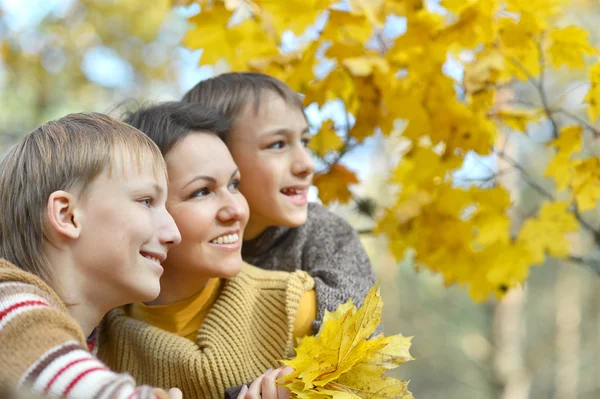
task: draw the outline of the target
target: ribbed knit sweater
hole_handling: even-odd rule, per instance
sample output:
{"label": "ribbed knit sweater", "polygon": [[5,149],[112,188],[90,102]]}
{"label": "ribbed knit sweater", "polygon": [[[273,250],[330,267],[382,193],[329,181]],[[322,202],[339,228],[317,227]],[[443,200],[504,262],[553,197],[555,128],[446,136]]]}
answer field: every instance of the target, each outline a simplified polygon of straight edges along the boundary
{"label": "ribbed knit sweater", "polygon": [[224,280],[222,289],[198,332],[195,342],[128,317],[123,309],[115,309],[108,314],[101,326],[98,341],[98,356],[113,368],[131,373],[138,381],[161,387],[179,387],[183,392],[184,398],[223,398],[225,389],[252,381],[267,369],[280,366],[278,361],[289,356],[293,348],[292,332],[297,308],[303,294],[314,287],[314,282],[306,273],[299,271],[292,273],[266,271],[247,265],[237,277]]}
{"label": "ribbed knit sweater", "polygon": [[352,298],[354,303],[360,306],[369,290],[376,282],[369,258],[361,242],[358,234],[347,221],[331,212],[319,204],[309,202],[307,222],[298,228],[290,228],[279,226],[269,228],[257,238],[243,243],[242,254],[244,261],[263,269],[291,271],[298,269],[305,271],[314,278],[317,297],[318,315],[313,325],[313,333],[317,333],[326,310],[335,311],[339,305]]}
{"label": "ribbed knit sweater", "polygon": [[115,373],[111,371],[88,351],[85,337],[80,327],[69,314],[64,304],[56,293],[39,278],[18,268],[0,258],[0,390],[30,389],[36,392],[51,396],[72,399],[112,398],[121,399],[136,399],[156,398],[149,387],[136,387],[133,379],[128,375]]}

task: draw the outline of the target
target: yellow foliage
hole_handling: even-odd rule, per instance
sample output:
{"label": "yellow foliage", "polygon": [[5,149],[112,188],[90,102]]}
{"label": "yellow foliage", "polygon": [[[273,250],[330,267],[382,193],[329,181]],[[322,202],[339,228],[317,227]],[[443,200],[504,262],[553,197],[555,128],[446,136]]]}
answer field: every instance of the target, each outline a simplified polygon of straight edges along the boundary
{"label": "yellow foliage", "polygon": [[311,25],[315,23],[316,17],[334,3],[332,0],[288,0],[284,1],[262,0],[254,0],[254,2],[261,10],[261,16],[269,21],[274,27],[279,36],[286,30],[290,30],[296,34],[301,34]]}
{"label": "yellow foliage", "polygon": [[584,101],[588,104],[587,113],[588,117],[592,123],[595,122],[600,114],[600,62],[596,62],[590,69],[589,72],[590,84],[590,88],[586,96]]}
{"label": "yellow foliage", "polygon": [[[346,136],[338,135],[329,121],[309,144],[315,155],[328,161],[346,156],[344,145],[358,145],[379,131],[385,136],[398,131],[411,147],[392,168],[389,181],[398,191],[378,217],[376,231],[387,236],[392,255],[401,259],[408,248],[414,250],[417,266],[442,274],[446,284],[466,285],[473,300],[482,301],[493,295],[499,297],[525,280],[531,266],[543,262],[546,253],[563,259],[570,251],[565,235],[577,230],[573,204],[581,211],[594,209],[600,196],[600,162],[594,158],[582,159],[583,133],[581,126],[564,126],[563,121],[574,116],[560,110],[561,105],[546,96],[530,101],[517,90],[522,80],[529,80],[534,90],[546,90],[546,76],[559,68],[585,68],[587,56],[597,56],[585,30],[574,26],[558,27],[558,19],[569,4],[568,0],[440,0],[441,9],[428,6],[423,0],[351,0],[342,8],[334,0],[248,1],[196,0],[205,4],[200,14],[189,19],[193,26],[184,40],[190,48],[204,48],[202,63],[214,63],[224,58],[234,70],[260,71],[277,77],[304,95],[303,103],[321,106],[338,99],[355,122]],[[493,180],[500,187],[476,188],[456,185],[455,174],[469,154],[487,155],[515,131],[527,134],[550,126],[551,116],[559,134],[556,139],[546,144],[556,152],[545,166],[545,176],[552,178],[565,201],[544,204],[535,218],[527,216],[517,237],[510,219],[514,212],[508,189],[501,180]],[[360,182],[354,173],[337,163],[314,179],[323,203],[347,202],[353,197],[349,187]],[[600,61],[589,69],[590,88],[585,98],[591,126],[600,115]],[[392,38],[383,27],[391,15],[406,19],[406,30]],[[232,24],[232,10],[246,6],[248,17]],[[293,47],[281,37],[285,30],[306,35],[295,38]],[[506,172],[522,178],[524,170]]]}
{"label": "yellow foliage", "polygon": [[352,194],[347,186],[360,182],[359,181],[355,174],[339,164],[334,164],[328,172],[316,175],[314,179],[313,183],[319,190],[319,196],[323,203],[326,205],[337,200],[338,201],[344,203],[350,201]]}
{"label": "yellow foliage", "polygon": [[570,246],[566,236],[569,233],[575,232],[580,228],[574,215],[567,211],[569,204],[565,202],[557,201],[556,202],[543,204],[537,217],[526,220],[518,236],[518,241],[524,244],[531,252],[533,259],[533,263],[542,263],[545,258],[545,253],[548,252],[551,256],[559,258],[566,258],[569,254]]}
{"label": "yellow foliage", "polygon": [[512,109],[504,108],[494,113],[495,116],[507,126],[522,133],[526,133],[530,122],[534,122],[538,121],[542,114],[540,110],[533,109]]}
{"label": "yellow foliage", "polygon": [[591,55],[596,53],[595,49],[591,46],[587,38],[589,33],[583,29],[575,26],[570,26],[563,28],[557,28],[553,29],[549,32],[549,36],[551,43],[547,51],[550,56],[550,60],[552,65],[557,68],[564,65],[572,69],[580,69],[584,67],[585,63],[583,57],[585,55]]}
{"label": "yellow foliage", "polygon": [[311,140],[309,144],[309,148],[322,158],[328,153],[332,151],[339,151],[343,146],[343,142],[334,129],[334,125],[333,121],[329,120],[324,123],[319,133],[316,134]]}
{"label": "yellow foliage", "polygon": [[580,211],[585,211],[595,209],[597,202],[600,197],[600,159],[596,157],[574,162],[574,173],[572,184],[572,191]]}
{"label": "yellow foliage", "polygon": [[294,372],[283,378],[285,386],[291,390],[298,398],[324,398],[345,399],[360,398],[383,399],[391,398],[404,399],[413,399],[412,395],[407,388],[407,382],[384,376],[385,372],[413,359],[409,352],[412,337],[406,338],[400,334],[388,337],[380,335],[368,340],[375,332],[380,323],[383,303],[380,297],[378,284],[366,295],[363,306],[358,309],[353,305],[352,300],[339,306],[335,312],[331,313],[326,311],[321,329],[317,335],[303,338],[296,350],[296,357],[291,360],[284,360],[283,363],[294,368]]}

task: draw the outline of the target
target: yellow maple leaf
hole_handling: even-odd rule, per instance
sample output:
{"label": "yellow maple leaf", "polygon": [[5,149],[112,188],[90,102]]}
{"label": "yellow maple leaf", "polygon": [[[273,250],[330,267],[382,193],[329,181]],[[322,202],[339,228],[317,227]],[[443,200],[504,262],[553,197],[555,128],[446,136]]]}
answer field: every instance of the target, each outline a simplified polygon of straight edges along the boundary
{"label": "yellow maple leaf", "polygon": [[388,337],[380,335],[369,339],[380,324],[383,305],[379,292],[378,285],[374,285],[366,296],[362,307],[358,309],[353,305],[352,300],[339,306],[335,313],[326,312],[321,329],[316,336],[303,338],[296,350],[296,358],[282,362],[294,368],[294,372],[280,381],[299,398],[361,398],[384,399],[391,398],[412,399],[412,395],[407,388],[407,382],[383,376],[385,372],[413,359],[409,352],[412,337],[406,338],[400,334]]}
{"label": "yellow maple leaf", "polygon": [[500,41],[502,45],[501,49],[506,56],[508,72],[510,75],[522,80],[526,80],[530,78],[539,76],[541,69],[538,42],[541,31],[538,20],[534,18],[529,14],[522,14],[517,22],[512,18],[501,18],[499,22],[499,31]]}
{"label": "yellow maple leaf", "polygon": [[546,19],[551,16],[557,15],[561,10],[563,6],[569,4],[568,0],[504,0],[507,6],[507,11],[523,14],[537,15],[541,19]]}
{"label": "yellow maple leaf", "polygon": [[496,49],[487,49],[477,54],[477,58],[473,63],[466,65],[463,81],[464,87],[468,93],[474,93],[484,89],[491,85],[495,84],[500,76],[501,72],[505,67],[505,61],[503,53]]}
{"label": "yellow maple leaf", "polygon": [[193,25],[192,29],[187,31],[182,44],[191,49],[203,49],[201,62],[205,64],[214,64],[223,56],[224,51],[230,53],[232,52],[228,45],[228,33],[227,28],[232,12],[226,8],[224,4],[220,2],[216,2],[211,8],[204,9],[198,14],[190,18],[189,22]]}
{"label": "yellow maple leaf", "polygon": [[278,49],[273,40],[257,21],[248,18],[233,26],[229,26],[232,13],[223,2],[215,2],[212,7],[203,9],[199,14],[189,19],[193,26],[186,34],[183,40],[183,45],[191,49],[204,49],[200,60],[201,64],[214,64],[224,58],[234,70],[246,70],[248,61],[254,58],[278,54]]}
{"label": "yellow maple leaf", "polygon": [[329,40],[333,43],[354,42],[364,44],[371,37],[373,29],[364,15],[358,15],[339,10],[333,9],[329,11],[329,19],[320,37],[321,40]]}
{"label": "yellow maple leaf", "polygon": [[588,104],[587,113],[588,117],[593,124],[597,119],[600,114],[600,61],[591,66],[589,71],[590,83],[590,88],[584,100]]}
{"label": "yellow maple leaf", "polygon": [[578,161],[575,162],[573,179],[572,184],[572,191],[580,211],[585,211],[595,209],[599,198],[600,198],[600,159],[596,157]]}
{"label": "yellow maple leaf", "polygon": [[535,109],[516,109],[504,108],[497,111],[493,114],[498,119],[507,126],[519,132],[526,133],[529,122],[535,122],[539,120],[542,114],[541,110]]}
{"label": "yellow maple leaf", "polygon": [[335,130],[333,121],[329,120],[324,123],[320,131],[313,137],[309,143],[309,148],[317,154],[318,156],[323,157],[328,153],[332,151],[338,151],[342,148],[344,144],[340,137],[337,134]]}
{"label": "yellow maple leaf", "polygon": [[586,66],[583,56],[596,54],[596,50],[591,46],[588,40],[589,32],[579,27],[573,26],[569,26],[564,28],[554,28],[549,32],[550,44],[547,49],[550,59],[551,65],[557,68],[564,66],[573,69],[580,69]]}
{"label": "yellow maple leaf", "polygon": [[364,15],[370,24],[381,28],[383,24],[383,21],[381,17],[381,12],[383,4],[383,0],[348,0],[353,13]]}
{"label": "yellow maple leaf", "polygon": [[279,36],[286,30],[291,30],[294,34],[299,35],[305,32],[308,27],[316,22],[316,20],[320,13],[327,9],[333,2],[332,0],[288,0],[284,1],[262,0],[254,0],[254,2],[263,12],[262,17],[268,20],[274,27]]}
{"label": "yellow maple leaf", "polygon": [[583,129],[580,125],[572,125],[561,128],[559,135],[559,137],[550,143],[551,146],[556,147],[558,153],[562,154],[565,156],[570,156],[577,152],[581,150],[583,143],[582,137]]}
{"label": "yellow maple leaf", "polygon": [[569,233],[576,232],[579,227],[576,218],[572,213],[568,211],[569,203],[562,201],[542,204],[541,208],[537,217],[526,220],[519,234],[517,239],[528,247],[531,252],[533,263],[543,263],[546,251],[552,256],[559,258],[566,258],[569,254],[570,246],[566,236]]}
{"label": "yellow maple leaf", "polygon": [[341,165],[337,164],[332,166],[328,172],[319,174],[316,175],[313,182],[319,191],[319,197],[324,204],[327,205],[337,200],[342,203],[346,203],[352,198],[352,194],[348,186],[350,185],[359,183],[359,181],[355,174]]}
{"label": "yellow maple leaf", "polygon": [[547,165],[545,172],[545,177],[550,177],[554,179],[558,190],[565,190],[571,183],[573,178],[574,168],[575,167],[574,162],[570,157],[559,152],[554,155],[554,156]]}
{"label": "yellow maple leaf", "polygon": [[350,72],[353,76],[358,77],[362,77],[367,76],[372,74],[375,68],[377,68],[382,72],[386,72],[389,70],[389,66],[387,60],[381,56],[371,55],[372,56],[367,56],[348,58],[344,59],[342,63]]}

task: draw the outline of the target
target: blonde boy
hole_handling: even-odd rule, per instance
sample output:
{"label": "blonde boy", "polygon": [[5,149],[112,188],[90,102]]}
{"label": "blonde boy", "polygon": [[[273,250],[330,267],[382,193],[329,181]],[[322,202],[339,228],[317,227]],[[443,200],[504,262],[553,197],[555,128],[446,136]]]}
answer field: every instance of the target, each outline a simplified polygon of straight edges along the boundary
{"label": "blonde boy", "polygon": [[110,371],[89,352],[88,345],[93,346],[94,330],[107,311],[130,302],[151,300],[159,294],[159,280],[163,270],[161,265],[170,247],[180,241],[179,231],[165,207],[166,193],[166,169],[159,149],[138,130],[100,114],[73,114],[44,124],[23,138],[9,153],[0,165],[0,256],[0,318],[0,389],[27,389],[47,395],[65,398],[157,398],[151,387],[137,387],[131,377]]}

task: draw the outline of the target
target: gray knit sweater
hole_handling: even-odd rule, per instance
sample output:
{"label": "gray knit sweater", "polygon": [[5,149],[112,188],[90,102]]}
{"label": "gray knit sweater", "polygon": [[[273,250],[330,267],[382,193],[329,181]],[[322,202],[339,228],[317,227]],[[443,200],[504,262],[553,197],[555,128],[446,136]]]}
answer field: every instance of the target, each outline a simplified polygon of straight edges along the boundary
{"label": "gray knit sweater", "polygon": [[314,278],[318,305],[318,316],[313,325],[314,333],[318,331],[326,309],[332,311],[351,298],[357,306],[362,305],[364,297],[375,282],[375,278],[370,261],[356,231],[352,228],[348,222],[316,203],[309,203],[308,208],[308,218],[305,224],[297,228],[277,227],[269,228],[254,240],[244,241],[242,252],[243,260],[262,269],[291,271],[298,269],[304,270]]}

